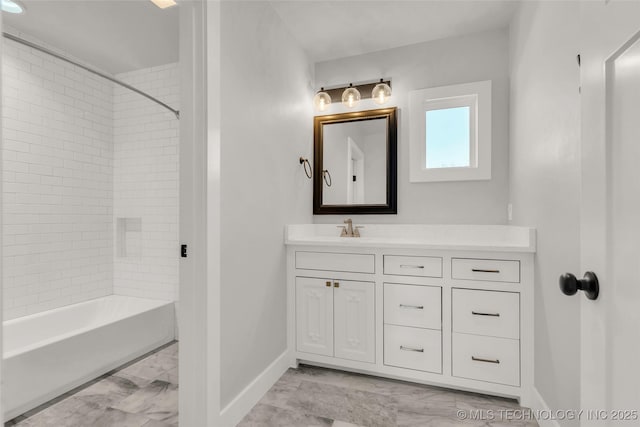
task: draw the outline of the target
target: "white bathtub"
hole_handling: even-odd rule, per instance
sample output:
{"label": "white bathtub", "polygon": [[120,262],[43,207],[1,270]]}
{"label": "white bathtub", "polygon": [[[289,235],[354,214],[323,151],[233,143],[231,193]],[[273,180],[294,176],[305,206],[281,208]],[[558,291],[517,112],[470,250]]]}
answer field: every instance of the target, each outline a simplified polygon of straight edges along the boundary
{"label": "white bathtub", "polygon": [[2,395],[4,399],[4,421],[9,420],[17,416],[174,339],[175,333],[174,302],[144,299],[114,295],[68,306],[4,322],[3,386]]}

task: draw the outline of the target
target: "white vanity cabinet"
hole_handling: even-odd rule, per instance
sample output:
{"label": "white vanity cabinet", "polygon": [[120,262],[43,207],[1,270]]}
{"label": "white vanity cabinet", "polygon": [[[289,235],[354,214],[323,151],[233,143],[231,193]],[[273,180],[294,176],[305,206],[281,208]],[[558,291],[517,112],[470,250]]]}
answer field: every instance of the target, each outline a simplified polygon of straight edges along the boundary
{"label": "white vanity cabinet", "polygon": [[361,238],[341,238],[335,235],[335,225],[288,225],[286,236],[288,268],[288,343],[291,366],[307,363],[415,382],[517,398],[525,406],[530,404],[533,391],[533,256],[535,250],[535,229],[501,226],[423,226],[367,225]]}
{"label": "white vanity cabinet", "polygon": [[373,282],[369,282],[303,277],[295,277],[296,306],[296,349],[300,352],[334,357],[348,360],[375,363],[375,288]]}

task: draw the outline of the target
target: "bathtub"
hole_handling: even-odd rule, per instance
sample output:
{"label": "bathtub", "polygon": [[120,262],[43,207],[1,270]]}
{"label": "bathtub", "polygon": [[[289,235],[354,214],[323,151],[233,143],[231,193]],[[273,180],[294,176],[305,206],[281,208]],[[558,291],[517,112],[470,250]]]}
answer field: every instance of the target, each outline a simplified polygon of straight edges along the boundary
{"label": "bathtub", "polygon": [[174,303],[163,301],[112,295],[4,322],[3,386],[2,395],[4,402],[4,421],[9,420],[174,339],[175,334]]}

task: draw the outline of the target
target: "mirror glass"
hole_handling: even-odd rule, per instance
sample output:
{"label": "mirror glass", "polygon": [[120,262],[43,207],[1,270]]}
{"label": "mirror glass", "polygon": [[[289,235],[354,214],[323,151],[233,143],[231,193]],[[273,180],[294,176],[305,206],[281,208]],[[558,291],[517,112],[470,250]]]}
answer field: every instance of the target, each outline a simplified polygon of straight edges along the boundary
{"label": "mirror glass", "polygon": [[348,122],[329,123],[323,125],[323,205],[339,205],[382,204],[386,203],[386,177],[387,125],[385,117],[368,120]]}
{"label": "mirror glass", "polygon": [[314,214],[339,214],[396,213],[396,159],[397,143],[396,108],[382,109],[315,117],[314,133],[315,174],[314,181]]}

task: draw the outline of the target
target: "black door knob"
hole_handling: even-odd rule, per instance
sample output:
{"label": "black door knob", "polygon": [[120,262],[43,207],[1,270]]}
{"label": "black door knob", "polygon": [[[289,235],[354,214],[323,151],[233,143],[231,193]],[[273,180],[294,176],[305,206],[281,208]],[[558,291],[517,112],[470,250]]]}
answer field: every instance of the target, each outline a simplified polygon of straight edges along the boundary
{"label": "black door knob", "polygon": [[599,284],[597,276],[592,272],[586,272],[582,280],[578,280],[572,273],[567,273],[560,276],[559,282],[560,288],[565,295],[572,295],[576,294],[578,290],[584,291],[587,298],[591,300],[597,299],[599,294]]}

